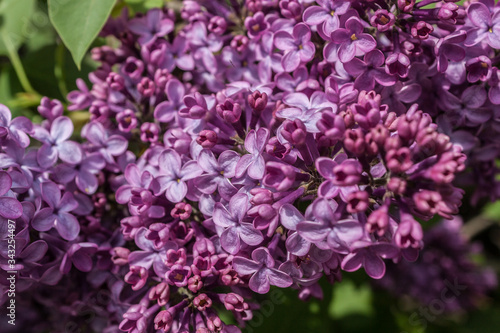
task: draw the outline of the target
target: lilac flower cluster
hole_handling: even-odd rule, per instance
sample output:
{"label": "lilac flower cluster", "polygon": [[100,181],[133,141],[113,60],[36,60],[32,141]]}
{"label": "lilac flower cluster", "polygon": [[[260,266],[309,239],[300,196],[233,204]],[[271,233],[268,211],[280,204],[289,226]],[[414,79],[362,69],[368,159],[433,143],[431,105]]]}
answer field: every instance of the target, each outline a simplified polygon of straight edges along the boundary
{"label": "lilac flower cluster", "polygon": [[446,220],[435,226],[425,233],[424,239],[425,245],[418,260],[413,263],[402,262],[397,265],[392,264],[388,265],[387,273],[382,279],[377,281],[377,285],[398,296],[407,295],[425,305],[430,305],[437,300],[442,302],[444,312],[457,312],[467,310],[478,306],[480,302],[484,301],[486,294],[497,287],[497,278],[495,272],[491,269],[480,269],[471,256],[481,252],[481,244],[469,244],[461,233],[462,221],[458,216],[452,220]]}
{"label": "lilac flower cluster", "polygon": [[[291,0],[204,1],[185,1],[180,12],[160,8],[129,18],[127,12],[106,24],[101,36],[112,36],[120,42],[117,48],[104,46],[92,49],[92,56],[101,66],[89,76],[91,89],[80,79],[77,90],[68,94],[69,111],[88,110],[91,120],[82,128],[80,143],[70,140],[74,127],[59,102],[44,99],[38,111],[47,119],[39,126],[20,116],[12,121],[8,109],[1,107],[0,130],[2,161],[0,214],[3,219],[17,219],[19,241],[28,247],[17,256],[29,264],[18,268],[28,283],[58,284],[63,276],[80,270],[95,290],[107,286],[111,292],[108,316],[99,330],[109,332],[239,332],[258,305],[251,301],[255,293],[266,294],[272,286],[297,288],[300,299],[323,296],[318,282],[324,275],[332,283],[341,279],[341,272],[363,268],[370,277],[380,280],[386,272],[385,258],[395,262],[416,261],[425,237],[420,222],[438,215],[450,220],[458,211],[464,191],[454,186],[455,176],[466,169],[464,150],[469,156],[469,167],[478,183],[477,199],[496,185],[494,160],[497,156],[497,85],[494,52],[497,30],[493,5],[486,0],[461,7],[452,2],[307,0]],[[238,325],[226,325],[218,315],[218,307],[232,312]],[[27,149],[31,138],[41,142],[37,149]],[[435,9],[422,8],[436,2]]]}

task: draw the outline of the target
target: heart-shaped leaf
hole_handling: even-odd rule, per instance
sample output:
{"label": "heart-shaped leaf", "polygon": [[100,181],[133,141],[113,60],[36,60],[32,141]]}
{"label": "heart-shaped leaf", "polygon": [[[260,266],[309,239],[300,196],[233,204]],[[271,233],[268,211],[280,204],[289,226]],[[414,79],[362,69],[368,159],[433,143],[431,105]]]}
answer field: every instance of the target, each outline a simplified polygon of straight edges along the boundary
{"label": "heart-shaped leaf", "polygon": [[4,43],[9,43],[11,47],[17,50],[24,40],[29,37],[32,29],[29,29],[30,20],[35,8],[35,0],[2,0],[0,3],[0,55],[7,55],[8,53],[7,45]]}
{"label": "heart-shaped leaf", "polygon": [[52,23],[66,46],[70,51],[77,66],[80,68],[81,62],[88,49],[106,22],[115,4],[116,0],[80,0],[76,1],[60,0],[48,0],[49,8],[49,16]]}

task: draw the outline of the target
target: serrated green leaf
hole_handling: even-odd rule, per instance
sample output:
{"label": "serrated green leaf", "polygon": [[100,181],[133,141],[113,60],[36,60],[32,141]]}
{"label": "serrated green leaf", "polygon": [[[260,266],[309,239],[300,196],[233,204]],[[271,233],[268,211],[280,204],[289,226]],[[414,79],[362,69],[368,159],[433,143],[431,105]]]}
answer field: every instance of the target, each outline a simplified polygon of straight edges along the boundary
{"label": "serrated green leaf", "polygon": [[106,22],[115,4],[116,0],[80,0],[76,1],[72,0],[48,0],[49,8],[49,17],[56,30],[66,46],[70,51],[74,61],[79,69],[83,58],[88,49]]}
{"label": "serrated green leaf", "polygon": [[31,15],[33,14],[35,7],[35,0],[2,0],[0,3],[0,55],[4,55],[8,54],[7,47],[3,39],[8,38],[16,50],[28,36],[30,32],[26,27],[29,27]]}

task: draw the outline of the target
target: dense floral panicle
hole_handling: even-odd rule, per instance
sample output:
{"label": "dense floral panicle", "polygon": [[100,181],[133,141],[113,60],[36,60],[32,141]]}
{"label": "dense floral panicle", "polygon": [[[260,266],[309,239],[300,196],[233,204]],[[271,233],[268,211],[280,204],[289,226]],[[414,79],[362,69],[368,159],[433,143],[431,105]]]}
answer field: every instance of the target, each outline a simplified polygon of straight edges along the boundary
{"label": "dense floral panicle", "polygon": [[479,244],[469,244],[460,231],[462,223],[461,217],[456,217],[452,220],[445,220],[425,233],[423,239],[425,246],[418,260],[412,263],[404,262],[389,265],[386,276],[376,283],[396,295],[407,295],[424,304],[429,304],[433,300],[442,298],[444,289],[450,295],[443,304],[443,311],[452,312],[469,309],[476,306],[485,297],[487,293],[495,288],[498,283],[494,272],[488,269],[480,269],[470,258],[480,250]]}
{"label": "dense floral panicle", "polygon": [[[93,49],[92,56],[101,66],[89,75],[90,89],[81,79],[77,81],[78,90],[68,94],[69,111],[89,109],[90,119],[78,136],[59,102],[44,98],[38,110],[45,119],[39,126],[22,117],[13,118],[7,108],[0,104],[0,219],[16,219],[15,237],[20,243],[20,276],[27,281],[23,290],[34,290],[38,284],[70,287],[84,272],[92,288],[109,290],[108,317],[95,331],[158,332],[240,332],[240,328],[225,324],[215,310],[223,307],[233,313],[241,328],[252,315],[252,293],[267,293],[271,286],[298,289],[300,299],[323,296],[318,281],[323,275],[331,282],[340,281],[342,272],[363,268],[370,277],[380,280],[385,274],[387,260],[403,264],[416,260],[426,241],[421,222],[439,215],[450,220],[457,213],[464,192],[455,185],[475,182],[474,202],[485,196],[500,197],[495,160],[499,155],[500,75],[497,69],[498,8],[487,0],[459,5],[451,1],[429,9],[421,7],[433,1],[275,1],[250,0],[229,7],[226,1],[185,1],[180,9],[155,9],[129,17],[128,13],[109,21],[100,35],[117,39],[116,48],[105,46]],[[25,150],[34,140],[41,142],[38,150]],[[34,255],[35,250],[51,256]],[[71,309],[72,300],[63,302]]]}

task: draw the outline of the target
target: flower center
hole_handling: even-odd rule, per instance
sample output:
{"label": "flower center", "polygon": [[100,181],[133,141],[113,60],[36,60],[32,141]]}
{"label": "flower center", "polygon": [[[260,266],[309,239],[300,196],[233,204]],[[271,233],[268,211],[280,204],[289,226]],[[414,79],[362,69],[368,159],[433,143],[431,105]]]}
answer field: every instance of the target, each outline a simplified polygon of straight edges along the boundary
{"label": "flower center", "polygon": [[354,34],[353,33],[350,37],[352,41],[356,41],[358,39],[356,35]]}

